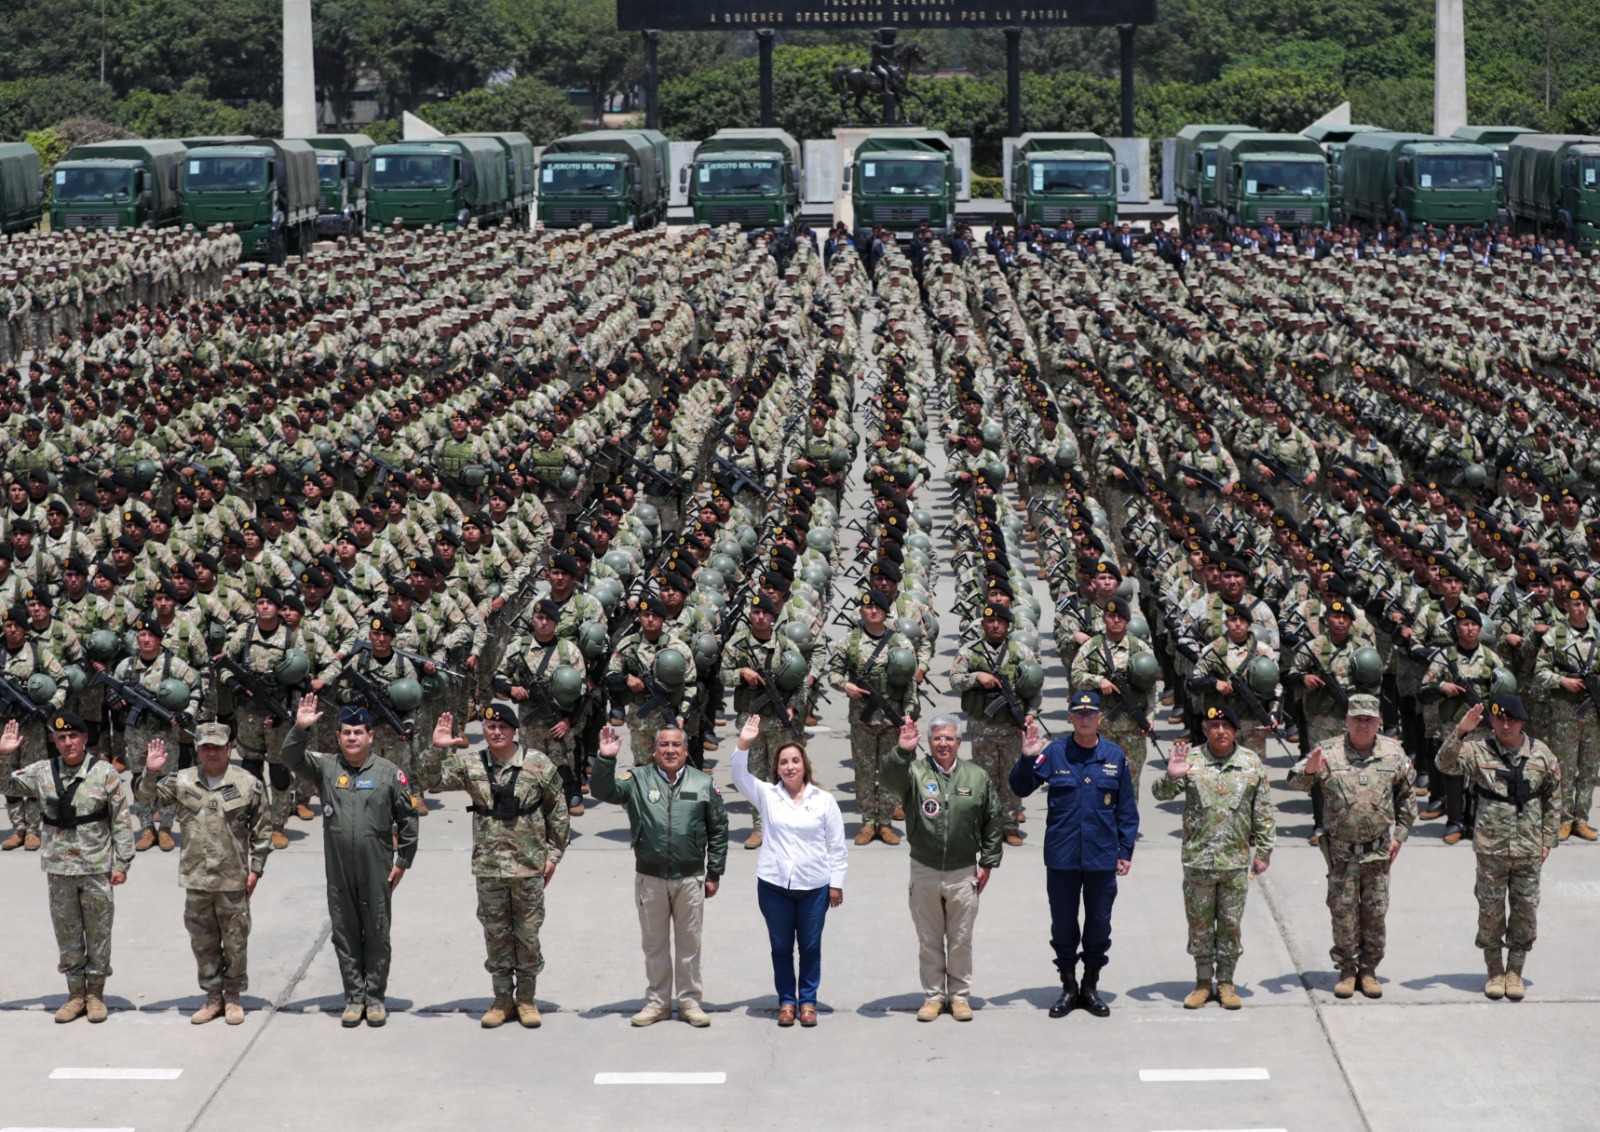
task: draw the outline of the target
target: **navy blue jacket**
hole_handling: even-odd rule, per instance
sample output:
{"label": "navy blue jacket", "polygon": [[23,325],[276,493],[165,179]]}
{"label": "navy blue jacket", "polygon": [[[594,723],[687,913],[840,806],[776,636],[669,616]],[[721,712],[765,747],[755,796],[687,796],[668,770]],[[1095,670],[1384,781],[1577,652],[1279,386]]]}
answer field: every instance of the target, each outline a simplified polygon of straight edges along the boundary
{"label": "navy blue jacket", "polygon": [[1027,797],[1042,785],[1048,788],[1048,810],[1044,852],[1046,867],[1059,870],[1113,871],[1119,860],[1131,860],[1138,832],[1139,818],[1132,776],[1121,746],[1101,736],[1092,752],[1084,750],[1069,738],[1053,740],[1035,760],[1025,756],[1010,770],[1009,783],[1018,797]]}

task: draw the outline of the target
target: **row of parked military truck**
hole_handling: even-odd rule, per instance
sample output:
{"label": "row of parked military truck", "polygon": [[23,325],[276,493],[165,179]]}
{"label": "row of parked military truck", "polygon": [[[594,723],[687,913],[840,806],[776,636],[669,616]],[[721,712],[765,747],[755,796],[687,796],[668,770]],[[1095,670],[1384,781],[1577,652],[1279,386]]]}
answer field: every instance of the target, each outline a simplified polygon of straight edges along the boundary
{"label": "row of parked military truck", "polygon": [[[113,141],[73,147],[45,178],[31,146],[0,143],[0,229],[13,232],[37,226],[47,210],[52,229],[233,225],[249,258],[273,260],[304,252],[319,235],[353,234],[368,226],[455,227],[471,222],[642,228],[665,222],[672,185],[669,142],[658,130],[597,130],[557,139],[540,151],[521,133],[463,134],[377,146],[363,135],[323,135],[291,140],[230,137]],[[1301,134],[1265,133],[1240,124],[1185,126],[1170,148],[1172,196],[1184,234],[1199,226],[1316,226],[1344,222],[1363,227],[1482,226],[1497,222],[1559,235],[1585,246],[1600,244],[1600,137],[1539,134],[1513,127],[1465,127],[1450,138],[1385,131],[1365,126],[1313,127]],[[941,131],[895,128],[869,132],[846,156],[840,192],[848,195],[857,231],[952,232],[962,179],[955,143]],[[785,226],[800,213],[804,188],[803,147],[781,129],[725,129],[699,144],[678,177],[697,222],[759,229]],[[1116,221],[1120,186],[1129,178],[1108,141],[1090,133],[1029,133],[1012,146],[1009,198],[1017,223],[1093,225]]]}

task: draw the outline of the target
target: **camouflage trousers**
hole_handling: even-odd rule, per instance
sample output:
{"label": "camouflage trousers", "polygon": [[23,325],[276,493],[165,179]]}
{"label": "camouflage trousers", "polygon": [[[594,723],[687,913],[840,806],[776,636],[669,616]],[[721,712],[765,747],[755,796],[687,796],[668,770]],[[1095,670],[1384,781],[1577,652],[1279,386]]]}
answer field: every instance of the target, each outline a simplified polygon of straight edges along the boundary
{"label": "camouflage trousers", "polygon": [[[128,769],[136,776],[143,775],[148,745],[154,738],[171,739],[174,745],[168,762],[159,778],[165,778],[175,772],[178,766],[176,754],[176,733],[168,729],[158,729],[137,726],[124,729],[124,761]],[[152,806],[142,804],[135,800],[131,807],[136,829],[154,828],[157,824],[157,817]],[[159,815],[159,825],[161,829],[171,832],[175,815],[174,811],[169,810]]]}
{"label": "camouflage trousers", "polygon": [[1561,772],[1562,823],[1588,822],[1597,775],[1600,770],[1600,722],[1591,717],[1575,719],[1570,717],[1552,721],[1547,737],[1548,744],[1557,757]]}
{"label": "camouflage trousers", "polygon": [[187,889],[183,919],[197,964],[199,986],[209,995],[218,993],[241,994],[248,988],[247,948],[251,919],[248,897],[243,890],[215,892]]}
{"label": "camouflage trousers", "polygon": [[1133,785],[1135,798],[1139,798],[1139,787],[1142,770],[1148,755],[1148,739],[1130,722],[1125,723],[1120,719],[1112,724],[1102,728],[1100,734],[1122,748],[1128,763]]}
{"label": "camouflage trousers", "polygon": [[545,967],[538,935],[545,916],[545,897],[542,876],[523,878],[477,878],[477,915],[484,930],[487,958],[484,966],[493,979],[493,992],[496,997],[515,995],[518,1002],[533,1002],[537,977]]}
{"label": "camouflage trousers", "polygon": [[[896,757],[899,729],[897,725],[878,722],[868,723],[857,722],[849,728],[857,808],[864,825],[890,825],[897,800],[881,787],[882,768],[889,759]],[[771,754],[779,744],[774,743],[767,753],[764,778],[771,778]],[[756,773],[752,764],[752,774]]]}
{"label": "camouflage trousers", "polygon": [[655,508],[659,519],[659,529],[658,536],[663,538],[670,533],[677,533],[682,528],[682,500],[677,496],[657,496],[646,494],[642,500]]}
{"label": "camouflage trousers", "polygon": [[658,712],[648,714],[629,710],[627,717],[627,725],[635,765],[640,766],[652,761],[656,738],[658,732],[669,727],[676,727],[676,723],[670,723]]}
{"label": "camouflage trousers", "polygon": [[1386,917],[1389,901],[1389,881],[1390,863],[1386,858],[1381,860],[1334,861],[1329,866],[1327,904],[1331,912],[1333,941],[1330,957],[1340,970],[1361,968],[1374,969],[1384,956],[1386,948]]}
{"label": "camouflage trousers", "polygon": [[388,724],[379,723],[375,729],[371,753],[394,763],[404,774],[408,785],[408,791],[414,798],[420,794],[418,782],[414,740],[408,739],[396,732]]}
{"label": "camouflage trousers", "polygon": [[994,784],[1000,800],[1006,831],[1017,831],[1019,824],[1017,816],[1022,809],[1022,802],[1009,787],[1009,772],[1021,756],[1021,731],[1016,727],[991,723],[977,719],[969,719],[968,729],[972,753],[972,761],[984,770]]}
{"label": "camouflage trousers", "polygon": [[520,729],[521,739],[527,748],[541,752],[559,769],[574,767],[574,745],[579,730],[571,726],[560,740],[552,736],[549,727],[525,724]]}
{"label": "camouflage trousers", "polygon": [[290,724],[280,722],[267,727],[268,714],[246,703],[240,703],[235,714],[236,745],[242,762],[267,764],[267,774],[256,774],[269,787],[272,827],[276,833],[285,828],[289,814],[294,810],[295,778],[282,763],[280,754],[283,741],[290,729]]}
{"label": "camouflage trousers", "polygon": [[1220,870],[1184,868],[1182,887],[1188,930],[1187,952],[1194,958],[1198,978],[1208,979],[1214,976],[1224,982],[1232,982],[1236,963],[1242,952],[1241,924],[1249,887],[1249,869]]}
{"label": "camouflage trousers", "polygon": [[1476,947],[1497,950],[1505,945],[1514,951],[1528,951],[1535,942],[1542,862],[1538,856],[1516,858],[1477,854],[1475,891],[1479,909]]}
{"label": "camouflage trousers", "polygon": [[[748,763],[749,773],[757,782],[768,782],[772,780],[775,767],[774,759],[777,751],[789,738],[788,732],[780,726],[770,724],[765,719],[757,736],[750,746]],[[755,830],[760,830],[762,826],[760,812],[751,801],[751,812]],[[736,730],[741,730],[750,713],[740,713],[736,720]],[[886,813],[892,813],[893,806],[892,801]],[[861,796],[858,789],[858,805]]]}
{"label": "camouflage trousers", "polygon": [[[8,781],[13,773],[49,757],[50,745],[41,722],[21,723],[23,744],[13,757],[0,759],[0,782]],[[6,796],[7,818],[14,832],[38,835],[41,829],[40,806],[37,800],[18,796]]]}
{"label": "camouflage trousers", "polygon": [[69,988],[81,988],[86,981],[102,981],[112,973],[110,960],[113,918],[112,887],[109,874],[82,876],[47,874],[47,886],[51,917],[60,956],[58,970],[67,977]]}

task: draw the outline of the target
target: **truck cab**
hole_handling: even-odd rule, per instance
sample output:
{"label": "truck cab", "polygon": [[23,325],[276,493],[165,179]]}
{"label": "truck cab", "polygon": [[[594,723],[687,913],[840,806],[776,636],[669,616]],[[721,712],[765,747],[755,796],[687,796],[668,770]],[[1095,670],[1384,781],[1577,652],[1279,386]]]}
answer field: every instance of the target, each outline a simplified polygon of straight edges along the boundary
{"label": "truck cab", "polygon": [[1252,132],[1227,135],[1219,141],[1216,152],[1216,182],[1212,192],[1217,205],[1211,214],[1220,224],[1257,228],[1272,223],[1284,228],[1326,226],[1329,217],[1328,160],[1317,142],[1298,134],[1276,134]]}
{"label": "truck cab", "polygon": [[1352,137],[1344,153],[1344,207],[1350,221],[1376,229],[1391,224],[1403,230],[1426,225],[1437,226],[1479,227],[1493,222],[1501,215],[1500,190],[1496,182],[1494,154],[1487,146],[1434,136],[1379,131]]}
{"label": "truck cab", "polygon": [[464,227],[474,219],[493,221],[504,215],[507,201],[506,163],[500,146],[485,138],[451,137],[378,146],[371,152],[368,180],[368,213],[371,226],[390,226],[398,219],[407,229],[434,225],[446,229]]}
{"label": "truck cab", "polygon": [[1035,223],[1050,227],[1069,221],[1084,227],[1115,223],[1117,216],[1117,184],[1122,168],[1115,160],[1115,153],[1104,139],[1093,133],[1029,133],[1019,138],[1013,152],[1011,178],[1011,200],[1017,225]]}
{"label": "truck cab", "polygon": [[844,176],[852,203],[858,247],[870,246],[872,230],[883,227],[901,237],[908,237],[925,224],[947,238],[953,233],[958,181],[953,142],[942,131],[889,129],[872,133],[859,144]]}
{"label": "truck cab", "polygon": [[1519,136],[1508,144],[1505,187],[1508,210],[1519,233],[1552,233],[1587,251],[1600,246],[1600,136],[1529,134]]}
{"label": "truck cab", "polygon": [[142,227],[163,227],[178,223],[182,217],[178,186],[179,167],[187,149],[180,141],[132,140],[89,144],[72,148],[52,171],[51,229],[56,230],[76,228],[124,229]]}
{"label": "truck cab", "polygon": [[1219,142],[1228,135],[1257,132],[1254,127],[1241,124],[1195,124],[1182,128],[1174,139],[1173,159],[1174,163],[1173,178],[1180,234],[1187,239],[1194,227],[1216,217],[1217,149]]}
{"label": "truck cab", "polygon": [[1452,133],[1451,138],[1486,146],[1494,153],[1496,178],[1502,194],[1501,203],[1504,204],[1506,161],[1509,144],[1518,137],[1533,133],[1531,129],[1516,126],[1469,125],[1456,128]]}
{"label": "truck cab", "polygon": [[346,135],[314,135],[305,139],[316,152],[318,178],[321,195],[317,219],[317,234],[355,236],[366,227],[366,167],[374,144],[370,138],[361,134]]}
{"label": "truck cab", "polygon": [[680,179],[697,223],[717,225],[735,223],[746,229],[786,228],[801,206],[801,148],[785,131],[760,129],[725,129],[698,145],[692,162],[681,170]]}
{"label": "truck cab", "polygon": [[588,224],[600,229],[627,225],[642,230],[665,220],[669,193],[670,146],[664,134],[653,130],[599,130],[557,139],[545,147],[538,165],[537,216],[542,226],[566,229]]}
{"label": "truck cab", "polygon": [[303,140],[252,139],[249,143],[204,146],[188,150],[180,181],[184,220],[201,230],[217,224],[231,224],[242,242],[242,256],[280,262],[288,254],[305,254],[314,242],[318,209],[322,195],[318,177],[315,151]]}

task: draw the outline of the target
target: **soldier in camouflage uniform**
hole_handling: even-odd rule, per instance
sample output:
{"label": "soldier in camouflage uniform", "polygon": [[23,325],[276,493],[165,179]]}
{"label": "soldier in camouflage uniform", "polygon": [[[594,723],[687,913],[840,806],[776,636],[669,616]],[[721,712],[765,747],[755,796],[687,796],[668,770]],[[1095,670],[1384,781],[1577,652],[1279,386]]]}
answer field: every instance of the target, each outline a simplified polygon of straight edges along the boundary
{"label": "soldier in camouflage uniform", "polygon": [[883,767],[895,757],[901,724],[907,716],[915,719],[919,712],[912,670],[907,672],[904,686],[890,685],[888,678],[891,652],[902,649],[915,665],[916,649],[909,638],[886,627],[892,604],[889,596],[878,590],[869,590],[859,596],[859,624],[840,641],[828,661],[829,685],[849,696],[848,715],[857,808],[863,822],[854,844],[866,845],[876,838],[891,846],[900,844],[901,836],[891,825],[899,801],[880,784]]}
{"label": "soldier in camouflage uniform", "polygon": [[7,795],[27,796],[41,810],[45,833],[41,862],[47,877],[51,915],[60,954],[59,970],[67,978],[68,1000],[54,1015],[59,1024],[87,1015],[91,1022],[105,1022],[104,983],[112,972],[110,961],[113,915],[112,887],[124,883],[134,856],[128,794],[112,764],[88,755],[88,731],[82,720],[72,713],[55,712],[47,723],[59,754],[16,770],[14,761],[24,744],[23,728],[15,718],[7,722],[0,738],[0,764],[9,770],[3,784]]}
{"label": "soldier in camouflage uniform", "polygon": [[[114,676],[119,682],[142,689],[153,698],[162,683],[169,678],[181,681],[191,690],[187,705],[178,710],[192,721],[200,705],[201,677],[188,663],[165,648],[163,644],[165,633],[154,617],[140,617],[134,625],[136,651],[117,665]],[[175,740],[185,723],[176,715],[170,726],[163,729],[161,720],[131,704],[116,704],[113,694],[108,696],[108,706],[123,709],[124,765],[136,774],[144,772],[144,757],[151,741],[171,733]],[[146,851],[158,842],[163,852],[176,848],[172,833],[174,812],[170,806],[160,807],[159,824],[156,812],[136,796],[131,809],[140,832],[135,851]]]}
{"label": "soldier in camouflage uniform", "polygon": [[1383,995],[1375,971],[1385,952],[1390,868],[1416,821],[1415,770],[1399,741],[1379,735],[1380,709],[1376,695],[1350,696],[1345,734],[1320,744],[1294,766],[1288,788],[1308,793],[1314,783],[1320,783],[1325,794],[1327,835],[1322,844],[1328,867],[1328,904],[1332,917],[1334,944],[1330,953],[1341,974],[1334,993],[1340,999],[1354,996],[1358,980],[1362,994],[1372,999]]}
{"label": "soldier in camouflage uniform", "polygon": [[1199,1009],[1211,998],[1216,979],[1215,996],[1226,1010],[1243,1006],[1234,988],[1235,966],[1242,951],[1241,926],[1250,877],[1267,871],[1277,831],[1266,766],[1255,754],[1237,744],[1238,721],[1231,709],[1212,707],[1201,722],[1208,742],[1191,757],[1187,740],[1177,742],[1164,775],[1155,782],[1152,795],[1161,802],[1184,796],[1183,847],[1183,896],[1188,925],[1188,950],[1196,964],[1196,987],[1184,1000],[1185,1009]]}
{"label": "soldier in camouflage uniform", "polygon": [[494,1003],[481,1020],[483,1028],[499,1028],[514,1012],[523,1027],[538,1028],[542,1020],[535,1002],[536,980],[544,965],[539,938],[545,910],[545,890],[568,843],[570,829],[560,777],[551,761],[519,741],[517,709],[508,704],[493,703],[484,711],[484,751],[443,755],[445,749],[468,747],[468,740],[454,736],[452,715],[441,714],[433,734],[431,760],[443,762],[436,774],[442,790],[466,790],[473,819],[472,871],[477,885],[478,916],[486,934],[486,966],[493,980]]}
{"label": "soldier in camouflage uniform", "polygon": [[[28,617],[25,607],[15,606],[0,614],[0,676],[19,688],[25,687],[28,677],[41,672],[56,680],[56,692],[49,700],[24,717],[8,703],[0,706],[0,718],[18,720],[23,740],[13,753],[14,761],[0,760],[0,781],[5,781],[9,772],[41,762],[48,757],[46,727],[34,717],[62,708],[68,690],[66,676],[58,660],[38,643],[27,639]],[[29,851],[37,851],[41,846],[40,810],[37,802],[8,788],[5,792],[7,809],[13,832],[0,846],[4,851],[24,847]]]}
{"label": "soldier in camouflage uniform", "polygon": [[1585,679],[1600,676],[1600,628],[1594,624],[1584,591],[1575,587],[1563,594],[1562,607],[1566,615],[1544,635],[1535,661],[1534,686],[1548,698],[1549,744],[1561,761],[1562,810],[1559,831],[1560,840],[1566,841],[1573,833],[1590,842],[1600,836],[1589,824],[1590,805],[1600,763],[1600,713],[1586,690]]}
{"label": "soldier in camouflage uniform", "polygon": [[[1152,734],[1151,715],[1152,704],[1149,692],[1139,692],[1127,684],[1129,665],[1133,656],[1154,653],[1148,644],[1127,632],[1132,612],[1124,598],[1112,598],[1102,612],[1105,631],[1091,637],[1077,652],[1071,665],[1070,682],[1073,690],[1096,691],[1107,706],[1098,733],[1123,748],[1137,792],[1143,766],[1148,754],[1148,737]],[[1132,694],[1133,702],[1124,702],[1112,677],[1124,682]]]}
{"label": "soldier in camouflage uniform", "polygon": [[692,664],[692,653],[688,644],[665,628],[666,607],[659,597],[651,596],[640,600],[637,627],[618,642],[607,666],[605,679],[613,699],[613,718],[620,714],[626,719],[636,766],[650,761],[654,750],[656,732],[665,727],[678,727],[691,702],[693,680],[686,680],[677,700],[668,704],[653,703],[647,693],[646,677],[653,677],[655,662],[660,654],[670,649],[679,653],[687,666]]}
{"label": "soldier in camouflage uniform", "polygon": [[239,1025],[246,1019],[240,996],[248,989],[248,940],[251,924],[250,901],[271,849],[271,818],[266,786],[242,768],[230,765],[232,746],[228,727],[211,721],[195,728],[198,765],[169,774],[165,739],[151,738],[142,760],[146,772],[137,778],[135,797],[142,808],[181,813],[184,841],[178,876],[185,893],[184,921],[198,967],[199,983],[208,1000],[190,1019],[193,1024],[204,1024],[222,1014],[229,1025]]}
{"label": "soldier in camouflage uniform", "polygon": [[[1196,662],[1193,674],[1188,681],[1189,691],[1201,698],[1198,708],[1203,718],[1206,709],[1215,706],[1229,706],[1242,723],[1239,741],[1264,760],[1270,725],[1251,708],[1237,684],[1249,679],[1250,667],[1257,657],[1274,657],[1274,651],[1269,645],[1259,642],[1252,631],[1253,613],[1247,606],[1229,604],[1224,609],[1224,634],[1207,643]],[[1257,696],[1268,713],[1272,713],[1271,698]]]}
{"label": "soldier in camouflage uniform", "polygon": [[[1475,608],[1464,604],[1456,608],[1453,623],[1455,643],[1437,651],[1424,675],[1419,695],[1422,703],[1436,703],[1441,734],[1460,720],[1473,703],[1480,702],[1489,695],[1497,669],[1505,666],[1496,651],[1480,643],[1482,617]],[[1443,792],[1446,810],[1445,844],[1455,844],[1470,833],[1473,822],[1473,800],[1465,796],[1463,783],[1459,777],[1445,775]]]}
{"label": "soldier in camouflage uniform", "polygon": [[[959,651],[949,674],[951,691],[961,697],[961,706],[968,719],[973,761],[984,768],[996,784],[1006,821],[1004,839],[1007,845],[1018,846],[1024,839],[1019,827],[1022,819],[1022,803],[1010,786],[1009,772],[1021,755],[1021,736],[1028,719],[1015,720],[1011,707],[1003,705],[992,715],[988,710],[1000,692],[1002,678],[1015,687],[1020,663],[1038,660],[1032,649],[1009,636],[1014,617],[1009,607],[1002,605],[985,605],[981,617],[982,637],[971,647]],[[1021,705],[1029,717],[1038,709],[1038,697]]]}
{"label": "soldier in camouflage uniform", "polygon": [[[400,710],[390,702],[387,706],[403,727],[398,731],[379,706],[357,689],[353,680],[345,676],[336,698],[340,706],[361,705],[371,710],[374,723],[372,753],[398,766],[410,779],[412,804],[421,817],[428,813],[418,782],[420,777],[414,764],[417,738],[415,733],[417,709]],[[397,680],[410,679],[420,683],[423,677],[433,675],[432,664],[421,664],[394,651],[396,627],[391,617],[384,613],[367,618],[368,636],[365,648],[351,648],[352,654],[344,663],[340,674],[358,672],[375,690],[374,695],[388,698],[388,687]]]}
{"label": "soldier in camouflage uniform", "polygon": [[[587,667],[577,645],[557,634],[562,607],[550,598],[537,600],[531,612],[532,635],[506,657],[503,675],[496,687],[519,705],[521,740],[526,749],[544,754],[556,768],[563,785],[569,816],[581,816],[585,811],[581,785],[574,759],[581,706],[570,715],[563,715],[550,696],[550,679],[561,666],[572,667],[582,680]],[[588,692],[586,678],[582,690]]]}
{"label": "soldier in camouflage uniform", "polygon": [[1463,776],[1479,798],[1479,812],[1474,837],[1479,922],[1475,945],[1483,950],[1488,974],[1485,996],[1520,1001],[1525,995],[1522,974],[1526,955],[1534,943],[1542,865],[1557,843],[1562,804],[1562,769],[1547,744],[1523,734],[1528,715],[1517,695],[1495,696],[1488,709],[1494,736],[1489,740],[1464,741],[1483,719],[1484,704],[1475,705],[1446,737],[1436,758],[1441,773]]}
{"label": "soldier in camouflage uniform", "polygon": [[[804,689],[798,689],[791,700],[780,688],[766,688],[759,670],[774,673],[785,652],[795,649],[791,640],[775,630],[778,608],[770,597],[755,594],[745,623],[734,629],[723,646],[719,669],[723,684],[732,688],[738,730],[753,711],[760,715],[759,733],[748,745],[750,774],[759,782],[771,781],[774,768],[772,757],[785,742],[795,742],[792,726],[803,725],[803,719],[795,719],[796,712],[803,715]],[[762,843],[762,826],[760,812],[751,801],[754,830],[745,843],[747,849],[759,848]],[[782,711],[772,703],[772,696],[784,705]],[[785,711],[791,716],[792,724],[780,717]],[[858,763],[858,784],[861,773]]]}

